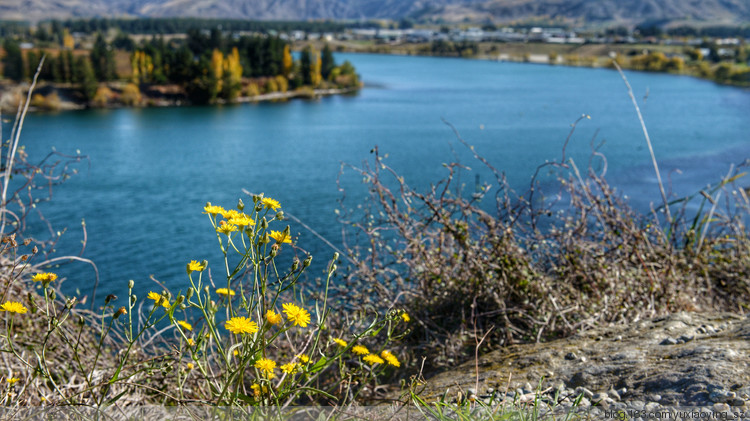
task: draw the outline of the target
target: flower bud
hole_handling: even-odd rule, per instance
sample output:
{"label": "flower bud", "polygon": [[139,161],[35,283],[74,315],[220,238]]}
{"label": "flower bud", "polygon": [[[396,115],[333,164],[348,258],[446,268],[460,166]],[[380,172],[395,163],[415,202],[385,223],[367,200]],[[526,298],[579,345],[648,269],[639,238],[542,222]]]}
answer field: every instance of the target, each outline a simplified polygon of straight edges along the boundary
{"label": "flower bud", "polygon": [[303,268],[306,268],[310,266],[312,260],[312,256],[310,254],[303,262]]}
{"label": "flower bud", "polygon": [[130,296],[131,306],[135,304],[137,299],[137,296],[134,294],[133,294]]}
{"label": "flower bud", "polygon": [[76,305],[77,299],[76,297],[71,297],[73,298],[68,299],[66,303],[66,307],[69,309],[70,309]]}
{"label": "flower bud", "polygon": [[128,284],[128,288],[131,289],[134,287],[134,282],[133,280],[129,280]]}
{"label": "flower bud", "polygon": [[339,258],[339,254],[338,252],[334,252],[333,257],[333,261],[337,261]]}
{"label": "flower bud", "polygon": [[260,237],[259,241],[260,245],[266,244],[270,242],[270,238],[267,233],[264,233],[264,235]]}
{"label": "flower bud", "polygon": [[238,204],[237,207],[239,211],[243,211],[245,207],[244,203],[241,198],[238,200]]}
{"label": "flower bud", "polygon": [[291,267],[291,271],[293,272],[297,270],[299,266],[299,259],[296,257],[294,257],[293,262]]}
{"label": "flower bud", "polygon": [[105,301],[105,305],[107,305],[112,301],[117,300],[117,296],[113,294],[110,294],[106,296]]}
{"label": "flower bud", "polygon": [[36,247],[35,245],[32,249],[32,254],[36,254],[38,251],[37,245]]}
{"label": "flower bud", "polygon": [[262,211],[263,207],[263,206],[262,202],[258,202],[255,207],[255,211],[258,212]]}
{"label": "flower bud", "polygon": [[116,320],[122,315],[127,314],[127,309],[126,311],[125,307],[121,307],[114,313],[113,318],[115,320]]}
{"label": "flower bud", "polygon": [[187,290],[186,297],[187,300],[191,300],[190,299],[195,291],[191,288]]}
{"label": "flower bud", "polygon": [[208,296],[210,292],[210,288],[207,284],[204,288],[204,293]]}
{"label": "flower bud", "polygon": [[265,230],[266,229],[268,228],[268,223],[265,217],[261,219],[260,224],[260,228]]}
{"label": "flower bud", "polygon": [[278,250],[278,246],[279,245],[275,244],[271,247],[271,250],[269,255],[271,258],[275,258],[277,254]]}
{"label": "flower bud", "polygon": [[24,240],[23,243],[24,246],[28,246],[31,242],[32,240],[27,238],[27,239]]}
{"label": "flower bud", "polygon": [[55,300],[56,298],[56,294],[55,290],[51,290],[49,294],[50,300]]}
{"label": "flower bud", "polygon": [[254,204],[259,202],[261,200],[262,196],[258,195],[252,195],[252,199]]}
{"label": "flower bud", "polygon": [[186,296],[180,295],[176,298],[175,304],[178,305],[182,304]]}
{"label": "flower bud", "polygon": [[285,220],[284,219],[284,212],[282,211],[280,211],[276,213],[275,218],[279,221]]}

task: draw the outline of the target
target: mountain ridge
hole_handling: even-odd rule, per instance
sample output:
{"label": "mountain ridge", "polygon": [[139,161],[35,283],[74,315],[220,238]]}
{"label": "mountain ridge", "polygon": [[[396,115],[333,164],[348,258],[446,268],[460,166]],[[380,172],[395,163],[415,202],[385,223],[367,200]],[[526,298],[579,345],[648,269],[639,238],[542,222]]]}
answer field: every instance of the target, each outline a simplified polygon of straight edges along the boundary
{"label": "mountain ridge", "polygon": [[750,0],[452,0],[137,0],[133,1],[123,0],[0,0],[0,14],[3,20],[31,20],[103,17],[191,17],[263,20],[356,19],[395,19],[412,18],[449,21],[490,21],[498,23],[542,18],[586,24],[615,23],[635,24],[645,21],[661,21],[680,20],[696,23],[750,23]]}

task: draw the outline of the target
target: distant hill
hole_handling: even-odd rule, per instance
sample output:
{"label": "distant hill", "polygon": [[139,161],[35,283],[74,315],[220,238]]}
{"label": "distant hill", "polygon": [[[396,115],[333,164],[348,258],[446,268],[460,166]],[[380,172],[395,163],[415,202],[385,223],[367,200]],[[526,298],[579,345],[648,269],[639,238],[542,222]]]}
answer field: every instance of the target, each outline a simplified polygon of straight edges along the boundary
{"label": "distant hill", "polygon": [[12,19],[35,20],[54,18],[87,17],[186,17],[229,18],[263,20],[353,19],[386,18],[394,19],[409,18],[442,19],[447,21],[476,20],[488,20],[503,22],[536,19],[553,19],[592,24],[621,23],[637,23],[648,21],[688,20],[697,23],[727,23],[750,22],[750,0],[131,0],[0,0],[0,19],[8,20]]}

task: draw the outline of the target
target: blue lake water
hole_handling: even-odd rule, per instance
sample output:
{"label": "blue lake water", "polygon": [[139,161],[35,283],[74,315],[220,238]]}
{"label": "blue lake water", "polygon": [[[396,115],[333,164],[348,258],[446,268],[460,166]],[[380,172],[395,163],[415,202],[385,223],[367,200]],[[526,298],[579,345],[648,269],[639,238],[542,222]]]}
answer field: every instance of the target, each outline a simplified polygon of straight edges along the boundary
{"label": "blue lake water", "polygon": [[[585,113],[592,117],[579,123],[567,151],[582,168],[588,161],[592,136],[605,143],[601,150],[608,156],[608,179],[643,208],[660,200],[645,141],[622,79],[612,70],[435,58],[341,54],[336,61],[352,60],[367,86],[358,94],[317,100],[207,107],[101,110],[29,115],[21,139],[33,161],[52,149],[69,154],[79,150],[90,157],[90,167],[81,166],[81,173],[56,189],[53,201],[39,206],[56,229],[68,228],[57,254],[77,253],[82,237],[80,222],[85,219],[89,237],[85,256],[97,263],[101,276],[98,298],[110,292],[124,297],[128,279],[135,279],[139,292],[157,288],[149,274],[175,291],[186,285],[185,263],[205,258],[217,269],[221,262],[215,236],[202,209],[206,201],[232,208],[245,189],[278,199],[284,208],[337,244],[341,229],[333,214],[340,196],[335,183],[342,162],[360,165],[376,144],[387,160],[411,184],[423,188],[446,174],[442,164],[457,157],[474,169],[480,168],[440,118],[450,121],[476,150],[507,175],[512,186],[522,192],[538,164],[558,158],[572,122]],[[750,92],[688,77],[630,72],[628,76],[642,110],[665,178],[669,173],[676,194],[690,193],[725,174],[731,164],[750,158]],[[95,277],[91,268],[76,262],[56,270],[67,277],[63,289],[88,291]],[[294,222],[292,232],[300,235],[299,245],[314,254],[317,263],[310,274],[319,276],[332,251]],[[344,179],[353,200],[366,192],[358,177],[351,174]],[[10,128],[2,126],[5,140]],[[479,170],[482,181],[490,176]]]}

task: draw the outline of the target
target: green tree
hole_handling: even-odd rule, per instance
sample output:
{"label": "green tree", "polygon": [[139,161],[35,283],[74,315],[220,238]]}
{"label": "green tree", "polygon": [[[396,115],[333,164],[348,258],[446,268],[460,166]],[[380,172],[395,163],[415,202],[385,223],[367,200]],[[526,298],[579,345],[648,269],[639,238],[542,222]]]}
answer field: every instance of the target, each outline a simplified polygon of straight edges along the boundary
{"label": "green tree", "polygon": [[329,80],[331,72],[335,66],[335,63],[333,55],[329,45],[326,43],[322,51],[321,64],[321,70],[320,68],[321,75],[324,80]]}
{"label": "green tree", "polygon": [[302,51],[300,55],[300,71],[303,85],[311,85],[312,83],[311,75],[312,65],[312,52],[311,47],[307,46]]}
{"label": "green tree", "polygon": [[110,81],[116,79],[116,74],[114,58],[114,53],[111,47],[106,42],[101,34],[98,34],[90,54],[90,59],[96,79],[100,81]]}
{"label": "green tree", "polygon": [[22,54],[19,45],[14,39],[6,38],[3,44],[3,47],[6,53],[2,60],[4,77],[16,81],[20,81],[24,79],[24,63]]}
{"label": "green tree", "polygon": [[96,76],[90,60],[83,56],[79,56],[76,61],[76,82],[80,85],[80,89],[84,96],[89,101],[93,99],[97,91],[98,85]]}

